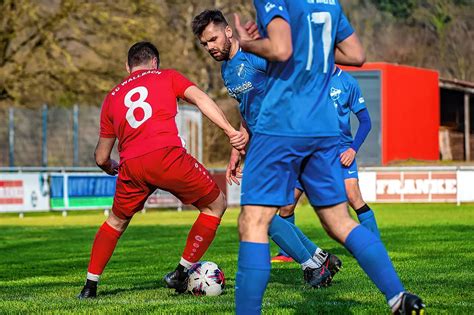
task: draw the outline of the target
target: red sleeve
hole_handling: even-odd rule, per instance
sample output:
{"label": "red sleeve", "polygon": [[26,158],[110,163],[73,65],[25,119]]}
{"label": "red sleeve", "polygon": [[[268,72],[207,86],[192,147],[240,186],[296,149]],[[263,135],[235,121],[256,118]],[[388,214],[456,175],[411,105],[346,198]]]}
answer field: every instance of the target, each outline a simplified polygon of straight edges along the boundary
{"label": "red sleeve", "polygon": [[196,85],[193,82],[188,79],[183,75],[177,71],[175,70],[169,70],[171,71],[173,90],[177,98],[185,99],[184,98],[184,93],[188,87]]}
{"label": "red sleeve", "polygon": [[110,118],[109,113],[109,97],[107,96],[102,105],[101,111],[100,124],[100,137],[107,138],[112,138],[116,137],[113,126],[113,124]]}

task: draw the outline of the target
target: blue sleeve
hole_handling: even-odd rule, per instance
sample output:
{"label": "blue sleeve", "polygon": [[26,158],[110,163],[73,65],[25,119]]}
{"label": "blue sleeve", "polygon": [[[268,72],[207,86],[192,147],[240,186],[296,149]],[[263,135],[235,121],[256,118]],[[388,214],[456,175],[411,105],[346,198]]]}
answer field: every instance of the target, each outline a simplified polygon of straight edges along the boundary
{"label": "blue sleeve", "polygon": [[354,31],[347,18],[343,12],[341,10],[341,15],[339,20],[338,27],[336,35],[336,44],[337,44],[343,41],[347,38],[354,33]]}
{"label": "blue sleeve", "polygon": [[368,110],[365,108],[356,113],[356,115],[359,121],[359,126],[355,137],[351,146],[351,148],[355,150],[356,152],[358,151],[365,140],[371,129],[371,121],[370,116]]}
{"label": "blue sleeve", "polygon": [[290,18],[285,1],[281,0],[254,0],[254,5],[256,9],[257,15],[257,19],[261,25],[261,27],[265,30],[272,20],[277,17],[281,17],[289,23],[290,23]]}
{"label": "blue sleeve", "polygon": [[365,100],[363,96],[360,88],[357,82],[353,77],[348,74],[347,73],[348,78],[348,82],[350,85],[350,94],[348,102],[349,102],[349,107],[351,111],[355,114],[360,111],[366,108]]}
{"label": "blue sleeve", "polygon": [[256,55],[249,53],[246,54],[247,59],[253,68],[257,70],[262,72],[266,72],[267,64],[267,60]]}

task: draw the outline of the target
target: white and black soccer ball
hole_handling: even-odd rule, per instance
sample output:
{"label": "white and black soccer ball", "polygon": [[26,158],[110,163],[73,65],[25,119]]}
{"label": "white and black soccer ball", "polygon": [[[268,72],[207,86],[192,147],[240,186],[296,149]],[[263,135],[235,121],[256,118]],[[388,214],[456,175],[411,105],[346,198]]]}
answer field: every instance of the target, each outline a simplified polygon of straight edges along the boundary
{"label": "white and black soccer ball", "polygon": [[225,277],[223,272],[218,266],[218,265],[212,262],[203,261],[195,263],[188,271],[189,275],[188,287],[188,291],[192,294],[196,296],[216,296],[220,295],[223,291],[225,286]]}

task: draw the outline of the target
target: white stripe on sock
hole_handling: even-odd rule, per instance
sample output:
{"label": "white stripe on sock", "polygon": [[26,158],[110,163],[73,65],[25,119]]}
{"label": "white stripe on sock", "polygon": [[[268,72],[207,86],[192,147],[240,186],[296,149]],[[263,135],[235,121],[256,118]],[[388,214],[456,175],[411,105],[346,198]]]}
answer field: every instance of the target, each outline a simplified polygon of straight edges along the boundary
{"label": "white stripe on sock", "polygon": [[321,267],[321,264],[319,262],[315,261],[312,259],[308,259],[308,260],[301,264],[303,270],[304,270],[309,267],[313,269],[315,269]]}
{"label": "white stripe on sock", "polygon": [[321,249],[322,248],[317,248],[313,256],[313,260],[314,260],[319,263],[322,264],[325,262],[328,256],[328,253]]}
{"label": "white stripe on sock", "polygon": [[394,312],[399,308],[402,301],[402,297],[404,293],[403,291],[401,292],[390,299],[388,300],[388,304],[392,311],[393,312]]}
{"label": "white stripe on sock", "polygon": [[87,272],[87,279],[93,281],[98,282],[100,277],[100,275],[98,275]]}
{"label": "white stripe on sock", "polygon": [[194,263],[188,261],[182,257],[181,256],[180,263],[180,264],[186,268],[186,269],[190,269],[191,267]]}

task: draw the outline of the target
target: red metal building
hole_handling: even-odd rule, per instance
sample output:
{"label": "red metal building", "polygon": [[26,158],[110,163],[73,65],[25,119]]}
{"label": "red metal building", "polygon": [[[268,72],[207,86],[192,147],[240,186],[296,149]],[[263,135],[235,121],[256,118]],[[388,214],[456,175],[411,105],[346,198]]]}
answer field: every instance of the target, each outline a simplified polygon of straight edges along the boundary
{"label": "red metal building", "polygon": [[423,160],[439,160],[440,97],[438,72],[432,70],[386,63],[367,63],[361,68],[343,67],[358,80],[365,98],[372,120],[372,132],[358,154],[358,160],[363,165],[385,165],[393,161],[410,159]]}

